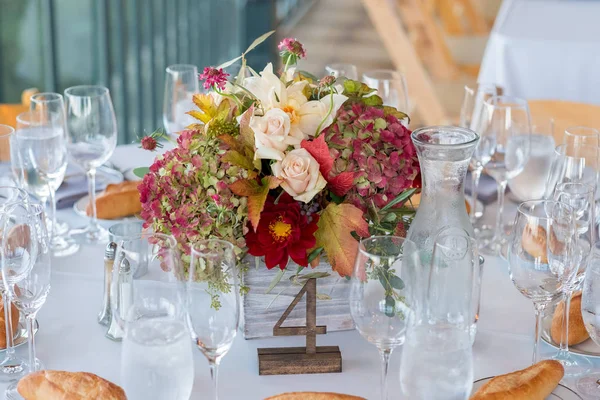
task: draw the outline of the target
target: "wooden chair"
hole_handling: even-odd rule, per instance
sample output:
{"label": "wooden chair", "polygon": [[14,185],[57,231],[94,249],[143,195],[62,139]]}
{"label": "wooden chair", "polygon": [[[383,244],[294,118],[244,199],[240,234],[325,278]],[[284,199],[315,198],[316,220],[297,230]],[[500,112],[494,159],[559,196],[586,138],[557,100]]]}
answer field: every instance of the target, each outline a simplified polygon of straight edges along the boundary
{"label": "wooden chair", "polygon": [[477,35],[488,34],[490,30],[490,26],[478,4],[473,0],[428,0],[435,2],[435,9],[443,27],[446,33],[450,35],[460,36],[465,35]]}
{"label": "wooden chair", "polygon": [[557,144],[563,143],[564,133],[566,128],[574,126],[585,126],[600,129],[600,106],[588,104],[564,101],[550,100],[528,100],[532,121],[544,119],[553,119],[554,123],[554,139]]}
{"label": "wooden chair", "polygon": [[[16,125],[16,117],[21,113],[29,110],[31,96],[39,92],[37,88],[31,88],[33,89],[28,89],[22,92],[21,100],[21,104],[0,104],[0,124],[7,125],[14,128]],[[0,161],[6,161],[10,160],[10,149],[8,140],[0,140]]]}

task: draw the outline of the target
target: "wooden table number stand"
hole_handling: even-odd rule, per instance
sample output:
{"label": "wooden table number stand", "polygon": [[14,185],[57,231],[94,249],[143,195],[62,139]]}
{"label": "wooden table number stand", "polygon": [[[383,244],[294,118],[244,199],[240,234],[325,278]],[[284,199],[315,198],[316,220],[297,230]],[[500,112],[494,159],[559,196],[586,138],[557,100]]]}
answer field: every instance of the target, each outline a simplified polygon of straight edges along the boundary
{"label": "wooden table number stand", "polygon": [[[338,346],[316,346],[316,334],[326,334],[326,326],[316,326],[316,278],[310,278],[305,284],[275,325],[273,329],[273,336],[285,336],[306,335],[306,347],[258,348],[259,375],[305,374],[318,373],[337,373],[342,372],[342,357]],[[280,327],[304,295],[306,293],[306,326]]]}

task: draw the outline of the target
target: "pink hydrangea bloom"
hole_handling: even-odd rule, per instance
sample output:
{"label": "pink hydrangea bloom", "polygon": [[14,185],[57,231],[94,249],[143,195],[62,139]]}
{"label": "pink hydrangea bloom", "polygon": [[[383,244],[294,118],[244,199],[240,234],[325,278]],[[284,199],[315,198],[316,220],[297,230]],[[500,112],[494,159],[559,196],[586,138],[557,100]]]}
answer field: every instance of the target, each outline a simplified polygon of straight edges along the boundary
{"label": "pink hydrangea bloom", "polygon": [[306,58],[306,52],[302,44],[297,40],[293,38],[285,38],[278,44],[278,49],[282,51],[286,51],[293,54],[299,58]]}
{"label": "pink hydrangea bloom", "polygon": [[200,80],[204,80],[205,81],[203,85],[204,89],[208,90],[214,87],[224,90],[227,82],[227,77],[230,76],[228,73],[224,72],[222,68],[217,69],[213,67],[205,67],[202,74],[199,75]]}
{"label": "pink hydrangea bloom", "polygon": [[155,138],[154,138],[150,136],[144,136],[146,137],[142,138],[141,143],[142,148],[146,150],[153,151],[157,148],[158,143]]}

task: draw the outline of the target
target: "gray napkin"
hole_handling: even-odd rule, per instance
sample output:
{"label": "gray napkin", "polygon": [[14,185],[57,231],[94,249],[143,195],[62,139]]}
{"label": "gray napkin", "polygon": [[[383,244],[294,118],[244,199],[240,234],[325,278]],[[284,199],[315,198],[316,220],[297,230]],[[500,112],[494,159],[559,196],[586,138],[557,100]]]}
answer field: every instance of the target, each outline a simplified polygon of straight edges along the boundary
{"label": "gray napkin", "polygon": [[[482,202],[485,206],[497,200],[497,183],[493,178],[488,175],[482,174],[479,182],[478,191],[478,200]],[[471,184],[472,183],[470,170],[467,174],[465,182],[465,193],[471,195]],[[507,194],[509,190],[507,187]]]}

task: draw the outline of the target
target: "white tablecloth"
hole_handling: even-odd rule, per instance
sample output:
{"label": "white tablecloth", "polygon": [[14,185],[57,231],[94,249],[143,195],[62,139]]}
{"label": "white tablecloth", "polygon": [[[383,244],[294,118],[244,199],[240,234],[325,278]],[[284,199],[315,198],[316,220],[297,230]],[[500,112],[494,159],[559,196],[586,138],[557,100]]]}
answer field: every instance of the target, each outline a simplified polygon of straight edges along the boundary
{"label": "white tablecloth", "polygon": [[[38,357],[45,363],[46,368],[93,372],[116,383],[120,382],[120,344],[105,338],[105,328],[97,324],[96,317],[101,304],[103,285],[103,246],[83,246],[79,253],[67,258],[53,259],[52,287],[47,301],[38,315],[40,329],[36,337]],[[380,360],[375,347],[369,344],[355,331],[331,333],[317,337],[318,345],[338,345],[342,353],[344,371],[340,374],[298,375],[284,376],[259,376],[256,348],[262,347],[303,346],[303,337],[284,337],[246,341],[239,335],[229,353],[223,359],[219,376],[221,400],[258,400],[281,392],[310,390],[339,392],[357,395],[372,399],[379,399]],[[488,258],[485,264],[482,292],[482,307],[477,338],[474,347],[474,372],[477,379],[505,373],[528,366],[531,361],[534,318],[532,304],[516,290],[509,279],[505,262],[497,258]],[[117,149],[112,161],[120,168],[148,165],[154,156],[133,146],[122,146]],[[205,399],[210,380],[207,362],[199,350],[195,352],[195,381],[192,399]],[[399,374],[401,348],[392,355],[390,371],[390,400],[400,399]],[[59,215],[73,226],[83,225],[87,221],[70,210],[62,210]],[[554,352],[550,346],[543,345],[542,352]],[[26,358],[26,345],[17,350]]]}
{"label": "white tablecloth", "polygon": [[481,66],[479,77],[479,82],[493,82],[502,86],[507,94],[529,99],[548,99],[600,104],[600,25],[598,21],[600,14],[600,1],[590,0],[504,0],[489,39]]}

